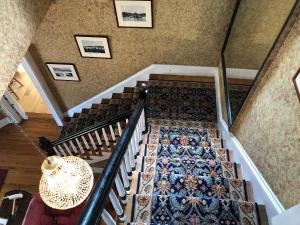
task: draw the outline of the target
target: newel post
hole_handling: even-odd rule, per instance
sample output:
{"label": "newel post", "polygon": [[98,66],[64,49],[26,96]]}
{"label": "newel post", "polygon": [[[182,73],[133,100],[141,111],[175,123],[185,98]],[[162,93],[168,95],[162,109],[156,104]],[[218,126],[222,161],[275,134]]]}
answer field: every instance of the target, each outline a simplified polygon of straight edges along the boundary
{"label": "newel post", "polygon": [[44,152],[48,155],[46,156],[51,156],[56,155],[56,154],[52,147],[51,141],[44,137],[39,137],[38,139],[39,147],[44,150]]}
{"label": "newel post", "polygon": [[140,88],[139,97],[139,98],[144,100],[144,109],[145,125],[145,131],[143,131],[143,134],[148,132],[148,125],[147,116],[148,112],[147,105],[148,107],[147,101],[148,91],[148,87],[146,83],[142,83]]}

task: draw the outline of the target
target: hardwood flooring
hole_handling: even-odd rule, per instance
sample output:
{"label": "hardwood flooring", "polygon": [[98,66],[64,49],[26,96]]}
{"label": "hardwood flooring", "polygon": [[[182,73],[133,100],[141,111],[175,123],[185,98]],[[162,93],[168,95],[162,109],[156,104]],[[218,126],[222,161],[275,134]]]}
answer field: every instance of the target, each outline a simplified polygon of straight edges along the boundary
{"label": "hardwood flooring", "polygon": [[28,134],[29,138],[25,137],[23,133],[14,125],[8,125],[5,127],[0,129],[0,169],[8,169],[8,173],[4,184],[1,189],[0,196],[1,198],[8,190],[21,189],[33,193],[38,192],[38,186],[41,175],[41,171],[40,169],[43,158],[33,146],[30,141],[36,142],[39,136],[44,136],[52,140],[58,136],[59,130],[55,122],[49,115],[37,114],[29,114],[29,120],[21,123],[20,125],[24,131]]}

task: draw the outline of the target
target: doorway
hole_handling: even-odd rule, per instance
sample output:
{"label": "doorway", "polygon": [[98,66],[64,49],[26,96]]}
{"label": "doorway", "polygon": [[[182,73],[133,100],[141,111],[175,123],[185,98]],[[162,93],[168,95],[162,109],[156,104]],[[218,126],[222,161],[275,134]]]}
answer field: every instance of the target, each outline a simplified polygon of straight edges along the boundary
{"label": "doorway", "polygon": [[14,99],[19,105],[24,114],[29,114],[29,115],[33,113],[51,115],[51,114],[47,106],[42,98],[40,94],[34,85],[31,79],[27,73],[22,65],[23,64],[20,64],[15,75],[10,83],[8,87],[8,91]]}

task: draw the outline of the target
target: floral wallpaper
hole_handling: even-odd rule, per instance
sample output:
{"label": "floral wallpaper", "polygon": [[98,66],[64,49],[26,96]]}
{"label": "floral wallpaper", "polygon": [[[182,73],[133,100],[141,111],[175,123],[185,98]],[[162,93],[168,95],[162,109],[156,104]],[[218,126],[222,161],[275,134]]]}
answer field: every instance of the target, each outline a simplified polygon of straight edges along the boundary
{"label": "floral wallpaper", "polygon": [[0,38],[0,66],[1,70],[0,77],[0,96],[2,96],[12,78],[13,77],[22,58],[25,54],[30,44],[30,42],[38,26],[42,20],[48,9],[50,5],[50,0],[0,0],[0,19],[1,23]]}
{"label": "floral wallpaper", "polygon": [[267,55],[283,25],[291,10],[296,0],[243,0],[240,4],[239,8],[225,52],[226,66],[230,68],[259,69]]}
{"label": "floral wallpaper", "polygon": [[[174,0],[170,1],[162,0],[153,0],[153,16],[154,24],[152,29],[118,28],[112,0],[95,0],[91,1],[75,0],[60,0],[51,6],[33,41],[30,51],[44,75],[53,93],[59,102],[62,109],[66,110],[105,90],[152,64],[169,64],[186,65],[217,66],[219,56],[236,0],[223,1],[217,0]],[[108,35],[112,58],[113,59],[82,58],[75,43],[74,34],[89,35]],[[74,63],[77,68],[81,81],[77,82],[54,81],[45,66],[45,62],[59,62]]]}
{"label": "floral wallpaper", "polygon": [[286,209],[300,203],[300,104],[292,80],[300,65],[300,18],[298,18],[275,59],[260,82],[259,86],[253,97],[241,116],[240,120],[233,124],[232,131],[243,146],[279,199],[283,203]]}

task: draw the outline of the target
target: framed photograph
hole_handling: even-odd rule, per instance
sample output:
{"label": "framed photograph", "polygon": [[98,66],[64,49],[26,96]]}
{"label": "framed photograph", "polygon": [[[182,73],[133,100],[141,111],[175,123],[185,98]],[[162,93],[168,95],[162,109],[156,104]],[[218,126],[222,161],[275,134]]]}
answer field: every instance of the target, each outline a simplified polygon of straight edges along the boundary
{"label": "framed photograph", "polygon": [[296,90],[297,96],[298,94],[299,102],[300,100],[300,67],[297,72],[293,78],[294,85]]}
{"label": "framed photograph", "polygon": [[55,63],[46,63],[47,66],[49,70],[52,75],[54,80],[75,81],[79,81],[79,77],[74,65],[73,64]]}
{"label": "framed photograph", "polygon": [[130,0],[132,1],[124,0],[114,0],[114,3],[116,14],[118,25],[120,27],[124,27],[145,28],[151,28],[153,27],[152,6],[152,1],[150,0],[140,1],[142,0]]}
{"label": "framed photograph", "polygon": [[108,37],[104,36],[97,36],[79,35],[74,35],[79,50],[82,57],[102,58],[111,59],[111,55],[108,41]]}

